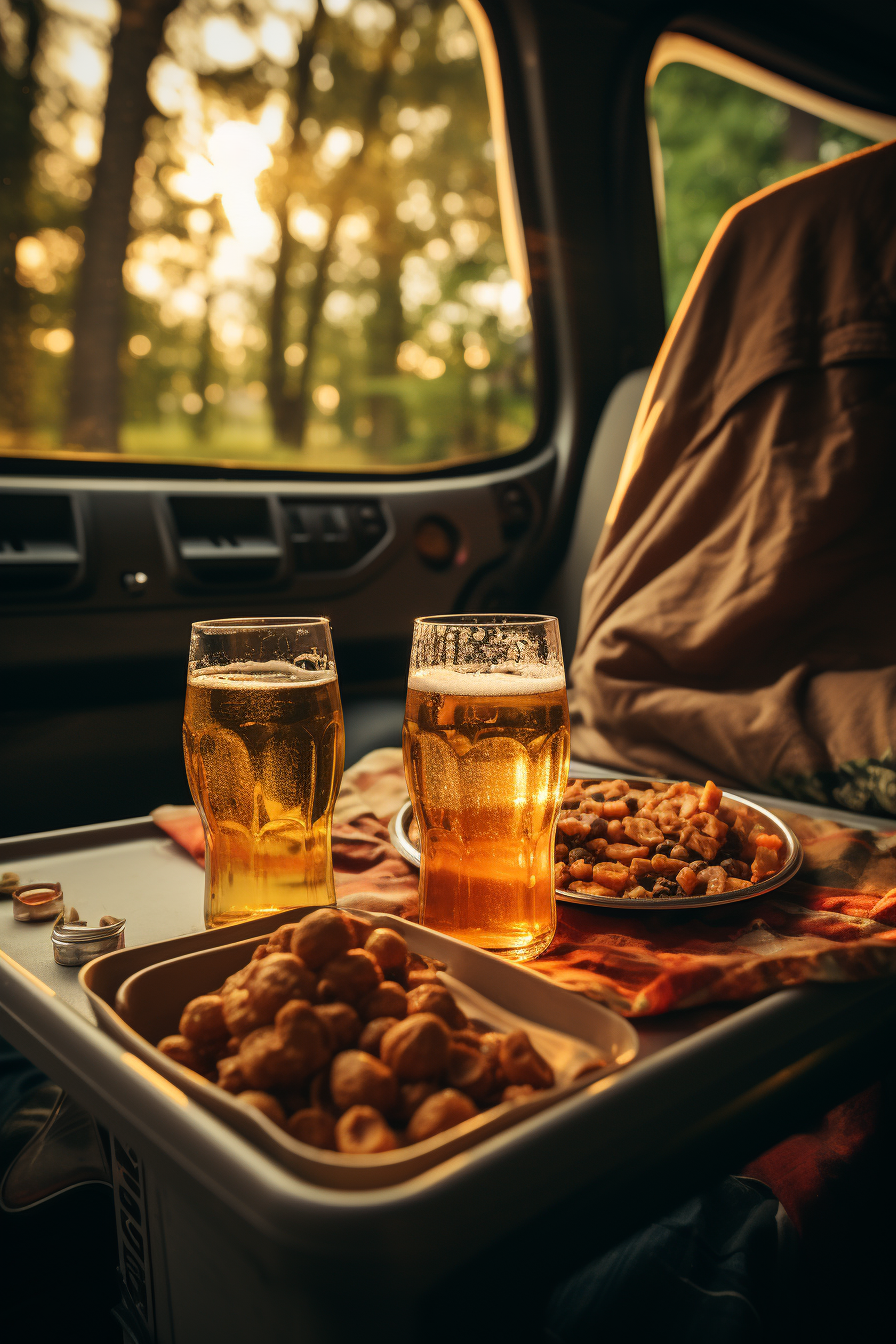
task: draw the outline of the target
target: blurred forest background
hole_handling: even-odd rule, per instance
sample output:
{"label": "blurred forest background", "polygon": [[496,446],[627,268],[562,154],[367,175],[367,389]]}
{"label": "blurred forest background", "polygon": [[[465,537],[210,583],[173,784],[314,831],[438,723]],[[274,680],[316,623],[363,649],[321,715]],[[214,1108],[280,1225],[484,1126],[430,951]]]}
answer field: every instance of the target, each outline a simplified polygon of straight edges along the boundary
{"label": "blurred forest background", "polygon": [[[216,460],[339,470],[428,464],[511,451],[527,442],[535,421],[536,392],[527,293],[508,267],[496,188],[495,151],[478,43],[458,3],[361,0],[0,0],[0,227],[0,451],[74,450],[186,461]],[[659,209],[668,316],[674,312],[703,248],[725,209],[760,187],[868,142],[701,69],[676,63],[660,71],[648,105],[663,162]]]}

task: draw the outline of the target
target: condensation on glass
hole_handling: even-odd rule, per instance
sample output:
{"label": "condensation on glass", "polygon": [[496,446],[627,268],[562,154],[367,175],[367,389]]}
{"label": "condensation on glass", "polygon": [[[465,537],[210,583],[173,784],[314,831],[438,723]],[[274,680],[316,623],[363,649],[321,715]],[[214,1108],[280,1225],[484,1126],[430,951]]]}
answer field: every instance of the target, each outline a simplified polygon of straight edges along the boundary
{"label": "condensation on glass", "polygon": [[702,41],[682,34],[668,33],[661,37],[653,54],[647,80],[648,128],[663,266],[667,321],[672,319],[703,252],[721,218],[732,205],[762,189],[799,172],[896,135],[896,119],[850,107],[803,88]]}
{"label": "condensation on glass", "polygon": [[[0,97],[7,129],[3,217],[0,451],[97,452],[148,459],[225,461],[321,469],[405,468],[509,452],[527,443],[535,421],[535,387],[527,281],[506,150],[503,110],[489,27],[477,2],[424,4],[393,0],[249,0],[237,6],[210,1],[47,0],[38,23],[14,0],[0,0]],[[159,47],[131,35],[156,23]],[[146,103],[129,94],[145,80]]]}

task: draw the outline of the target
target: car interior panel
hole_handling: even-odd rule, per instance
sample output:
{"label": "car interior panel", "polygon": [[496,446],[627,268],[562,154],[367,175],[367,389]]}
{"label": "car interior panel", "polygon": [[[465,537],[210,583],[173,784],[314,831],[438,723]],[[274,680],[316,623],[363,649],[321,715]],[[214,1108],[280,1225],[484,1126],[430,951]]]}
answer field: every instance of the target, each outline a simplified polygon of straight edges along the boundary
{"label": "car interior panel", "polygon": [[[98,1342],[181,1344],[285,1334],[312,1341],[577,1340],[658,1328],[668,1247],[725,1242],[698,1285],[668,1268],[686,1339],[778,1339],[826,1329],[821,1287],[850,1219],[861,1225],[830,1304],[831,1328],[885,1326],[880,1267],[892,1249],[893,1168],[882,1137],[893,1118],[892,894],[867,895],[893,857],[896,751],[846,753],[844,770],[691,773],[633,768],[651,749],[633,704],[655,666],[683,694],[688,660],[624,620],[593,671],[587,586],[613,531],[615,592],[636,592],[651,562],[620,550],[624,536],[658,536],[660,576],[692,542],[680,497],[661,506],[682,525],[668,542],[642,471],[637,516],[618,513],[664,408],[663,370],[727,227],[778,189],[896,140],[896,6],[883,0],[705,0],[693,7],[649,0],[0,0],[0,917],[11,920],[14,885],[91,880],[106,921],[128,920],[129,981],[52,962],[49,929],[19,912],[0,941],[0,1246],[7,1264],[0,1315],[39,1342],[83,1325]],[[562,995],[622,1014],[640,1053],[597,1062],[609,1072],[549,1106],[382,1189],[312,1183],[277,1165],[272,1145],[246,1139],[179,1085],[121,1009],[127,986],[168,957],[196,958],[209,998],[240,929],[202,922],[202,844],[183,701],[198,622],[329,620],[344,718],[345,770],[401,742],[423,618],[437,612],[462,643],[465,622],[509,611],[557,618],[573,719],[569,789],[547,859],[563,912],[547,976],[533,1021],[558,1032]],[[365,929],[327,955],[373,960],[362,938],[417,918],[416,867],[435,871],[419,827],[395,839],[404,779],[395,750],[350,775],[333,834],[339,909]],[[575,887],[617,897],[620,862],[681,897],[684,861],[733,900],[699,925],[665,910],[619,918],[618,962],[600,962]],[[792,898],[762,894],[752,928],[735,903],[787,835],[817,905],[798,928]],[[654,807],[697,785],[681,814],[724,838],[737,806],[781,818],[781,836],[740,822],[751,848],[693,850]],[[573,697],[622,666],[630,640],[633,687],[613,682],[634,747],[584,719]],[[829,1179],[832,1203],[795,1227],[761,1163],[773,1152],[796,1188],[799,1142],[806,1186]],[[401,1003],[444,973],[447,935],[424,929],[394,973]],[[709,994],[676,930],[710,963],[752,955],[755,992]],[[246,974],[300,944],[271,906]],[[653,981],[637,958],[674,956],[681,972],[662,1007],[644,1007]],[[683,761],[712,759],[696,711],[680,728]],[[700,694],[722,693],[725,649],[693,674]],[[892,352],[870,355],[868,379],[892,402]],[[706,339],[693,356],[711,396],[722,343]],[[14,1173],[23,1151],[43,1192],[16,1205]],[[789,941],[818,964],[808,979],[779,972]],[[725,1218],[753,1229],[767,1269],[741,1252]],[[696,613],[683,643],[706,637],[698,602],[715,560],[689,586]],[[811,655],[793,655],[794,701],[808,705]],[[856,632],[820,624],[833,665]],[[872,1267],[863,1303],[844,1287],[864,1255]],[[307,993],[356,1016],[323,976]],[[860,380],[861,349],[825,363]],[[757,1307],[735,1274],[776,1291]],[[745,306],[773,311],[758,274]],[[872,670],[887,676],[889,635],[879,637]],[[508,972],[506,1012],[527,1024]],[[502,1087],[536,1089],[489,1062]],[[59,1277],[44,1303],[49,1244]],[[445,1088],[409,1071],[401,1087]],[[733,532],[725,562],[748,561]],[[379,786],[390,806],[354,802]],[[231,1253],[244,1292],[221,1274]],[[894,319],[880,279],[881,329]],[[61,923],[85,926],[67,897]],[[781,650],[798,637],[779,615]]]}

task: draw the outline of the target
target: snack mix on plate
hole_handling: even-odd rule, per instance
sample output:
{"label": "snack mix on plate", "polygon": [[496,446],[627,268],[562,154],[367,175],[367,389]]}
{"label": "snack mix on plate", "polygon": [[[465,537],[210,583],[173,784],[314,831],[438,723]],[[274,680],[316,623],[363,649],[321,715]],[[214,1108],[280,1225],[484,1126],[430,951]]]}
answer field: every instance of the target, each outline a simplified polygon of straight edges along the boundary
{"label": "snack mix on plate", "polygon": [[776,873],[781,865],[783,840],[752,820],[749,809],[724,802],[721,790],[709,780],[701,791],[685,781],[633,789],[624,779],[614,779],[584,786],[580,780],[571,782],[564,797],[557,827],[555,851],[555,887],[588,896],[656,899],[721,895],[743,889]]}
{"label": "snack mix on plate", "polygon": [[[185,1006],[177,1034],[159,1041],[159,1050],[257,1109],[293,1137],[312,1146],[352,1154],[376,1154],[428,1139],[502,1102],[522,1100],[554,1085],[554,1073],[523,1031],[501,1033],[469,1021],[437,973],[444,965],[410,952],[402,935],[334,909],[323,909],[278,929],[216,993],[198,996]],[[604,1066],[597,1058],[581,1072]]]}

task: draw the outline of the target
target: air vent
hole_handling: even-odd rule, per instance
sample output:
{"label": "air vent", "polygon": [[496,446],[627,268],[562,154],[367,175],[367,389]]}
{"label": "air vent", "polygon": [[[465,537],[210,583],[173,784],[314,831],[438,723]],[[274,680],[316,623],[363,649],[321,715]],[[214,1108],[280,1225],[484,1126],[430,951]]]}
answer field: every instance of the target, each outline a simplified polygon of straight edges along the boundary
{"label": "air vent", "polygon": [[168,499],[178,555],[187,574],[204,585],[239,587],[265,586],[281,576],[284,562],[284,551],[276,536],[267,497],[221,495],[217,496],[175,496]]}
{"label": "air vent", "polygon": [[281,499],[294,549],[296,571],[302,572],[338,571],[350,568],[376,547],[386,534],[388,525],[381,506],[376,499],[351,500],[297,499]]}
{"label": "air vent", "polygon": [[84,560],[73,500],[69,495],[44,493],[32,494],[4,492],[0,495],[0,595],[25,595],[58,592],[71,588],[81,576]]}

